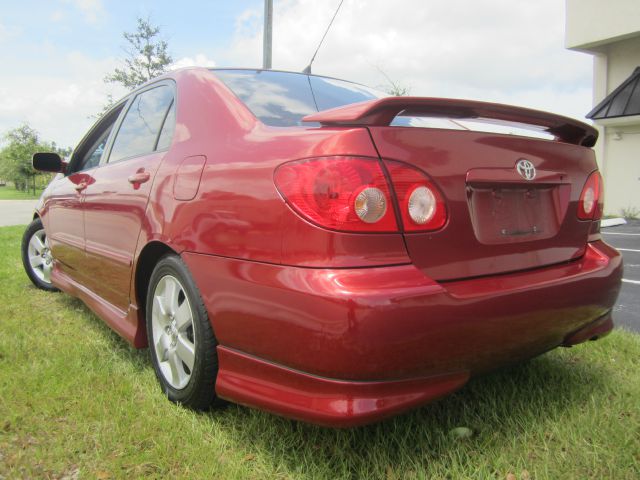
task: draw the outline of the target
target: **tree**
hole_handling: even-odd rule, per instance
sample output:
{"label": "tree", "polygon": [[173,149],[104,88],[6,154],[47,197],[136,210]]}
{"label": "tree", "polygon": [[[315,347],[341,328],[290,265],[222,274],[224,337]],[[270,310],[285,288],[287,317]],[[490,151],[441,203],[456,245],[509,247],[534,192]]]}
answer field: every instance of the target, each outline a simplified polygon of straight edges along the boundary
{"label": "tree", "polygon": [[394,81],[390,80],[388,86],[386,86],[385,91],[389,94],[393,96],[407,96],[411,93],[411,88]]}
{"label": "tree", "polygon": [[387,84],[382,87],[385,92],[393,96],[408,96],[411,92],[411,88],[396,81],[392,80],[386,72],[379,67],[376,67],[379,72],[386,78]]}
{"label": "tree", "polygon": [[8,132],[4,135],[4,139],[6,146],[0,150],[0,176],[5,179],[12,181],[18,190],[28,190],[31,183],[35,195],[35,181],[37,175],[43,176],[50,176],[47,174],[39,174],[32,166],[32,157],[35,152],[54,152],[58,153],[62,156],[66,156],[70,154],[70,149],[61,149],[53,142],[45,142],[40,140],[38,132],[25,123],[20,126]]}
{"label": "tree", "polygon": [[173,61],[168,52],[168,45],[166,41],[159,39],[160,28],[151,24],[149,19],[144,19],[137,17],[137,30],[133,32],[123,32],[127,45],[124,49],[128,57],[124,59],[125,68],[116,68],[112,74],[106,76],[104,80],[107,83],[119,83],[128,89],[132,89],[165,72],[167,67]]}

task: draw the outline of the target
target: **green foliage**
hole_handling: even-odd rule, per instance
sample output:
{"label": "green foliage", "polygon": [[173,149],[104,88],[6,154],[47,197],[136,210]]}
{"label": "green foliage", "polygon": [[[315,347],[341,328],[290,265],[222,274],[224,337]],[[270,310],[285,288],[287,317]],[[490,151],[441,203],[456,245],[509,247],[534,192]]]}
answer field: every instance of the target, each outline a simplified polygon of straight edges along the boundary
{"label": "green foliage", "polygon": [[167,66],[172,63],[172,58],[167,51],[168,47],[167,42],[159,38],[160,28],[151,24],[149,19],[144,19],[137,17],[137,30],[133,32],[124,32],[123,36],[127,42],[125,49],[127,56],[124,61],[125,68],[116,68],[112,74],[106,76],[104,80],[108,83],[119,83],[130,90],[165,72]]}
{"label": "green foliage", "polygon": [[621,209],[621,213],[624,218],[627,219],[636,219],[640,218],[640,210],[632,206],[627,206],[629,207],[623,208]]}
{"label": "green foliage", "polygon": [[405,86],[395,81],[389,80],[389,84],[385,87],[385,91],[389,94],[393,96],[408,96],[411,90],[409,86]]}
{"label": "green foliage", "polygon": [[35,179],[36,181],[36,185],[35,194],[32,190],[24,191],[20,191],[15,188],[13,184],[9,182],[4,185],[3,186],[0,180],[0,202],[4,200],[34,200],[39,198],[42,192],[50,180],[50,176],[40,175],[36,175]]}
{"label": "green foliage", "polygon": [[390,77],[382,68],[376,67],[379,72],[385,77],[387,83],[381,87],[384,91],[390,95],[395,96],[406,96],[410,95],[411,91],[410,87],[392,79]]}
{"label": "green foliage", "polygon": [[32,157],[35,152],[55,152],[64,157],[69,155],[71,150],[59,148],[54,142],[46,142],[41,140],[37,131],[25,123],[20,126],[6,133],[4,139],[6,146],[0,150],[0,178],[13,182],[17,190],[24,191],[28,190],[29,186],[34,183],[35,175],[49,175],[39,173],[34,170],[32,166]]}
{"label": "green foliage", "polygon": [[115,101],[112,94],[107,94],[107,102],[99,113],[94,115],[90,115],[88,118],[92,119],[96,119],[100,118],[108,112],[112,107],[115,103]]}

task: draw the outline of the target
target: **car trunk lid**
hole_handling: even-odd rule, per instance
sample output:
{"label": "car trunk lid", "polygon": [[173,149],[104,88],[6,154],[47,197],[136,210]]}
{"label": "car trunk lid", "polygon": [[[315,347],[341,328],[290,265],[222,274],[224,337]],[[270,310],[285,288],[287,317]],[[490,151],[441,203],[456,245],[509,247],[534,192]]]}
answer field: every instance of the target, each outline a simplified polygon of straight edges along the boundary
{"label": "car trunk lid", "polygon": [[[405,162],[427,172],[446,198],[449,222],[439,231],[403,234],[412,262],[434,279],[442,281],[512,272],[565,262],[581,256],[584,252],[591,225],[591,221],[582,221],[577,218],[577,206],[581,191],[589,174],[597,168],[592,150],[584,147],[595,143],[597,132],[587,125],[555,115],[521,108],[475,102],[400,97],[356,104],[311,115],[305,119],[327,124],[360,125],[368,127],[381,159]],[[553,134],[554,141],[519,136],[464,130],[451,130],[388,126],[399,113],[410,115],[480,119],[533,128]]]}

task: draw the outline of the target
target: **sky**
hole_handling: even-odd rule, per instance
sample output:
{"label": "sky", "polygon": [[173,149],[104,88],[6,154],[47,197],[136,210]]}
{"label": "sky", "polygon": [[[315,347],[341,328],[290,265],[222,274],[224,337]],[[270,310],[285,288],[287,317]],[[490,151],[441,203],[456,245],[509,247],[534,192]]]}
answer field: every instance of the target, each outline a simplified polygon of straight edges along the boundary
{"label": "sky", "polygon": [[[592,57],[564,49],[564,0],[345,0],[313,65],[313,72],[384,88],[388,78],[410,89],[410,95],[475,99],[513,104],[546,110],[582,119],[592,106]],[[125,58],[123,31],[134,31],[138,15],[159,26],[176,66],[261,67],[262,59],[263,0],[154,1],[118,0],[24,0],[4,3],[0,21],[0,135],[26,122],[38,131],[42,139],[73,148],[95,120],[90,117],[103,109],[108,93],[121,98],[127,91],[102,81]],[[274,0],[273,68],[300,71],[308,64],[340,0]]]}

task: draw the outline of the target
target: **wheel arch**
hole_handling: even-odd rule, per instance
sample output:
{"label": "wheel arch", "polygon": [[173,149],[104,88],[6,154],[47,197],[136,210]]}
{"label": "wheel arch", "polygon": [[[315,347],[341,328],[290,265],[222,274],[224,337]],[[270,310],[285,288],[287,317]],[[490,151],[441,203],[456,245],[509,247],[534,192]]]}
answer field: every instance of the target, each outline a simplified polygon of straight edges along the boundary
{"label": "wheel arch", "polygon": [[145,321],[146,299],[149,282],[152,273],[155,266],[162,257],[168,254],[179,254],[167,244],[159,241],[151,241],[145,245],[138,256],[134,276],[134,283],[135,299],[138,306],[139,318],[139,324],[141,328],[145,328]]}

